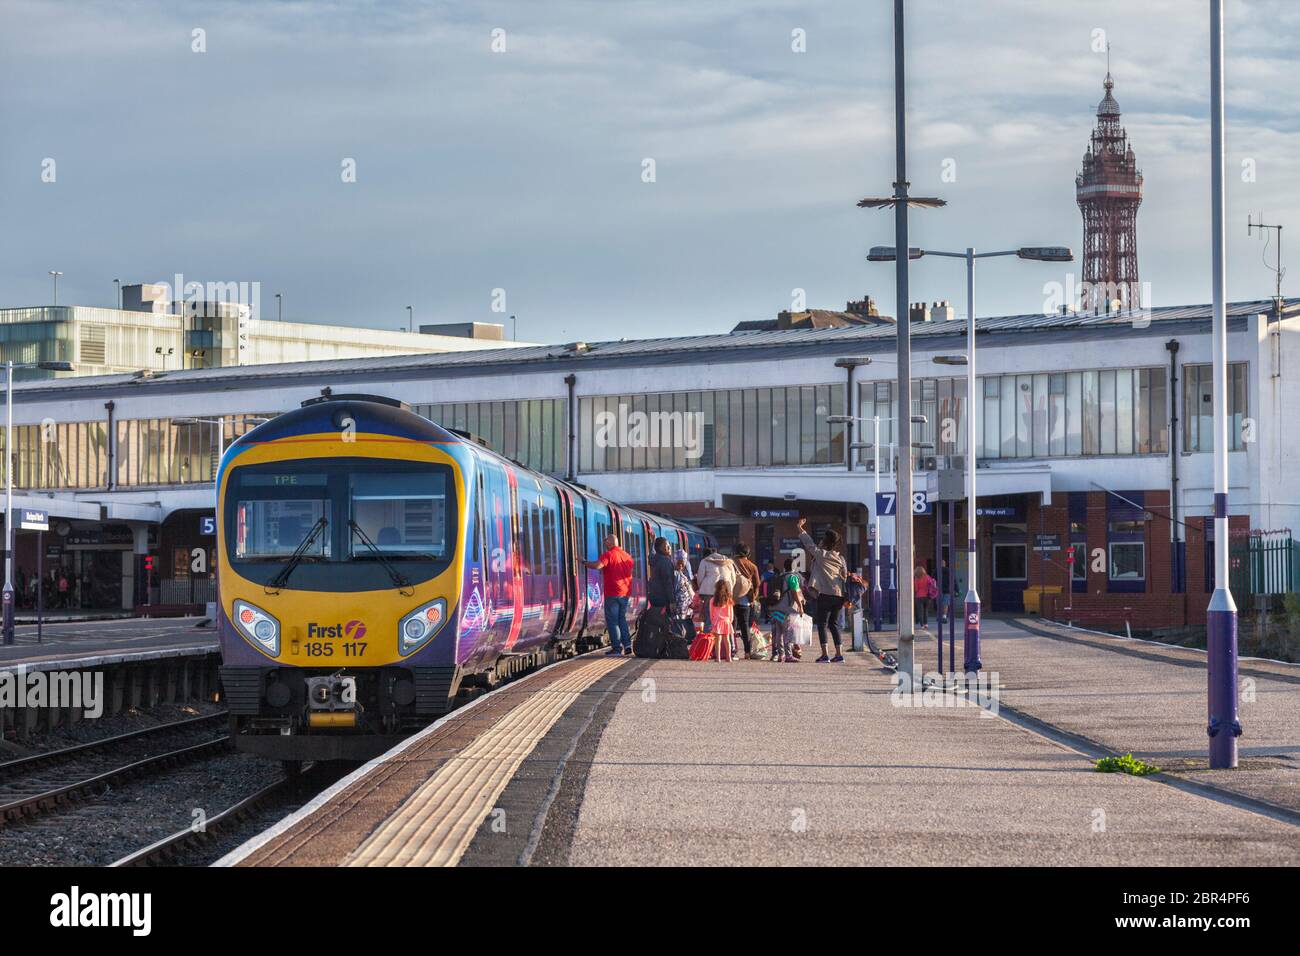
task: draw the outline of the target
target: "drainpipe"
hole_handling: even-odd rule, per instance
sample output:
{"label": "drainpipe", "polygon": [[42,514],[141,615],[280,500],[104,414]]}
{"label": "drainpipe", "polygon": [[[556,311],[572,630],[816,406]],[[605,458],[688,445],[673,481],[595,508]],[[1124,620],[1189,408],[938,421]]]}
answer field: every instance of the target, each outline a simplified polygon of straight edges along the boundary
{"label": "drainpipe", "polygon": [[575,387],[576,383],[576,375],[571,373],[563,379],[567,387],[567,405],[568,431],[566,447],[566,479],[571,482],[576,481],[577,454],[576,443],[576,421],[577,415]]}
{"label": "drainpipe", "polygon": [[845,447],[846,453],[846,467],[848,471],[852,472],[854,468],[853,453],[852,449],[855,423],[855,409],[857,405],[854,394],[854,374],[856,367],[870,364],[870,357],[846,357],[836,359],[834,363],[836,367],[844,368],[846,372],[846,386],[845,413],[848,418],[846,425]]}
{"label": "drainpipe", "polygon": [[116,442],[114,419],[115,403],[111,400],[103,404],[107,412],[107,432],[106,445],[107,455],[106,490],[112,490],[115,484]]}
{"label": "drainpipe", "polygon": [[1164,344],[1170,355],[1169,386],[1169,413],[1171,496],[1170,505],[1171,563],[1176,576],[1173,583],[1184,595],[1184,605],[1186,601],[1186,586],[1185,555],[1179,554],[1179,486],[1178,463],[1179,458],[1178,437],[1178,377],[1177,354],[1181,344],[1175,339],[1171,339]]}

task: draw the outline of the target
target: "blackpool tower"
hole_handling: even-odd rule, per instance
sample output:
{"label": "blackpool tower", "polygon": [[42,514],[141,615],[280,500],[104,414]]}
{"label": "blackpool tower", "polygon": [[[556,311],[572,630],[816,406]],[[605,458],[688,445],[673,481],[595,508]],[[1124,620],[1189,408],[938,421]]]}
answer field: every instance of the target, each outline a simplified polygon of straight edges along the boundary
{"label": "blackpool tower", "polygon": [[1142,200],[1143,178],[1124,129],[1120,124],[1120,108],[1112,93],[1113,81],[1108,70],[1104,83],[1105,94],[1097,109],[1097,121],[1076,182],[1076,198],[1083,217],[1083,307],[1108,309],[1111,300],[1120,299],[1126,309],[1141,306],[1136,237],[1136,212]]}

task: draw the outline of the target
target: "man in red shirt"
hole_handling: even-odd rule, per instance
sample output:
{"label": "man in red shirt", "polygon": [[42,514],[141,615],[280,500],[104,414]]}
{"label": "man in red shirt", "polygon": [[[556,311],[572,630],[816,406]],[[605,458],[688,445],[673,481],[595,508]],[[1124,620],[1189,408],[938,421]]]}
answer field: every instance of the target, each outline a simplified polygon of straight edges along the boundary
{"label": "man in red shirt", "polygon": [[604,610],[611,648],[607,656],[632,655],[632,645],[627,618],[627,613],[634,566],[632,557],[618,545],[617,538],[612,534],[606,536],[603,542],[605,549],[598,560],[585,562],[588,567],[601,570],[604,599]]}

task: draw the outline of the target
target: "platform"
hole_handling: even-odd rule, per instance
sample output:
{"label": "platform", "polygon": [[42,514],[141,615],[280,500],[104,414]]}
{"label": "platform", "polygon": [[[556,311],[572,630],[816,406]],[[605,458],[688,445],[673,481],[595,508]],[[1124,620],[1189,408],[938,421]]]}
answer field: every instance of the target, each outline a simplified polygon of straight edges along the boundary
{"label": "platform", "polygon": [[[1255,700],[1243,706],[1243,767],[1234,772],[1204,770],[1204,672],[1193,651],[1114,643],[1100,635],[1034,633],[1013,622],[989,621],[985,662],[1002,684],[996,706],[901,706],[890,675],[872,658],[856,653],[844,665],[651,661],[590,656],[554,665],[458,711],[355,773],[278,825],[224,858],[222,865],[414,866],[503,864],[670,865],[773,864],[1295,865],[1300,862],[1300,814],[1296,808],[1300,668],[1271,664],[1254,677]],[[1132,750],[1172,771],[1145,778],[1095,772],[1094,755]]]}
{"label": "platform", "polygon": [[51,623],[43,625],[43,641],[37,644],[37,625],[22,624],[15,627],[15,644],[8,646],[0,645],[0,670],[22,665],[29,668],[66,667],[88,667],[134,659],[197,655],[218,651],[215,629],[195,627],[200,618],[82,620]]}

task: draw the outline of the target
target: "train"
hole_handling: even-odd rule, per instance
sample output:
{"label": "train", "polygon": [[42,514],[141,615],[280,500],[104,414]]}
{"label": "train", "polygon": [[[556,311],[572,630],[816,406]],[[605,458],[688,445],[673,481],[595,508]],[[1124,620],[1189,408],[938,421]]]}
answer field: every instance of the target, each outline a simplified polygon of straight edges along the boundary
{"label": "train", "polygon": [[237,749],[298,766],[304,761],[366,759],[386,750],[469,695],[536,666],[601,646],[606,642],[601,573],[585,564],[598,558],[606,534],[614,533],[635,561],[629,620],[645,609],[647,572],[654,539],[662,536],[697,562],[713,539],[698,527],[618,504],[579,484],[541,473],[501,456],[472,434],[443,427],[382,396],[327,393],[260,425],[229,445],[220,461],[217,483],[217,631],[221,654],[220,681]]}

